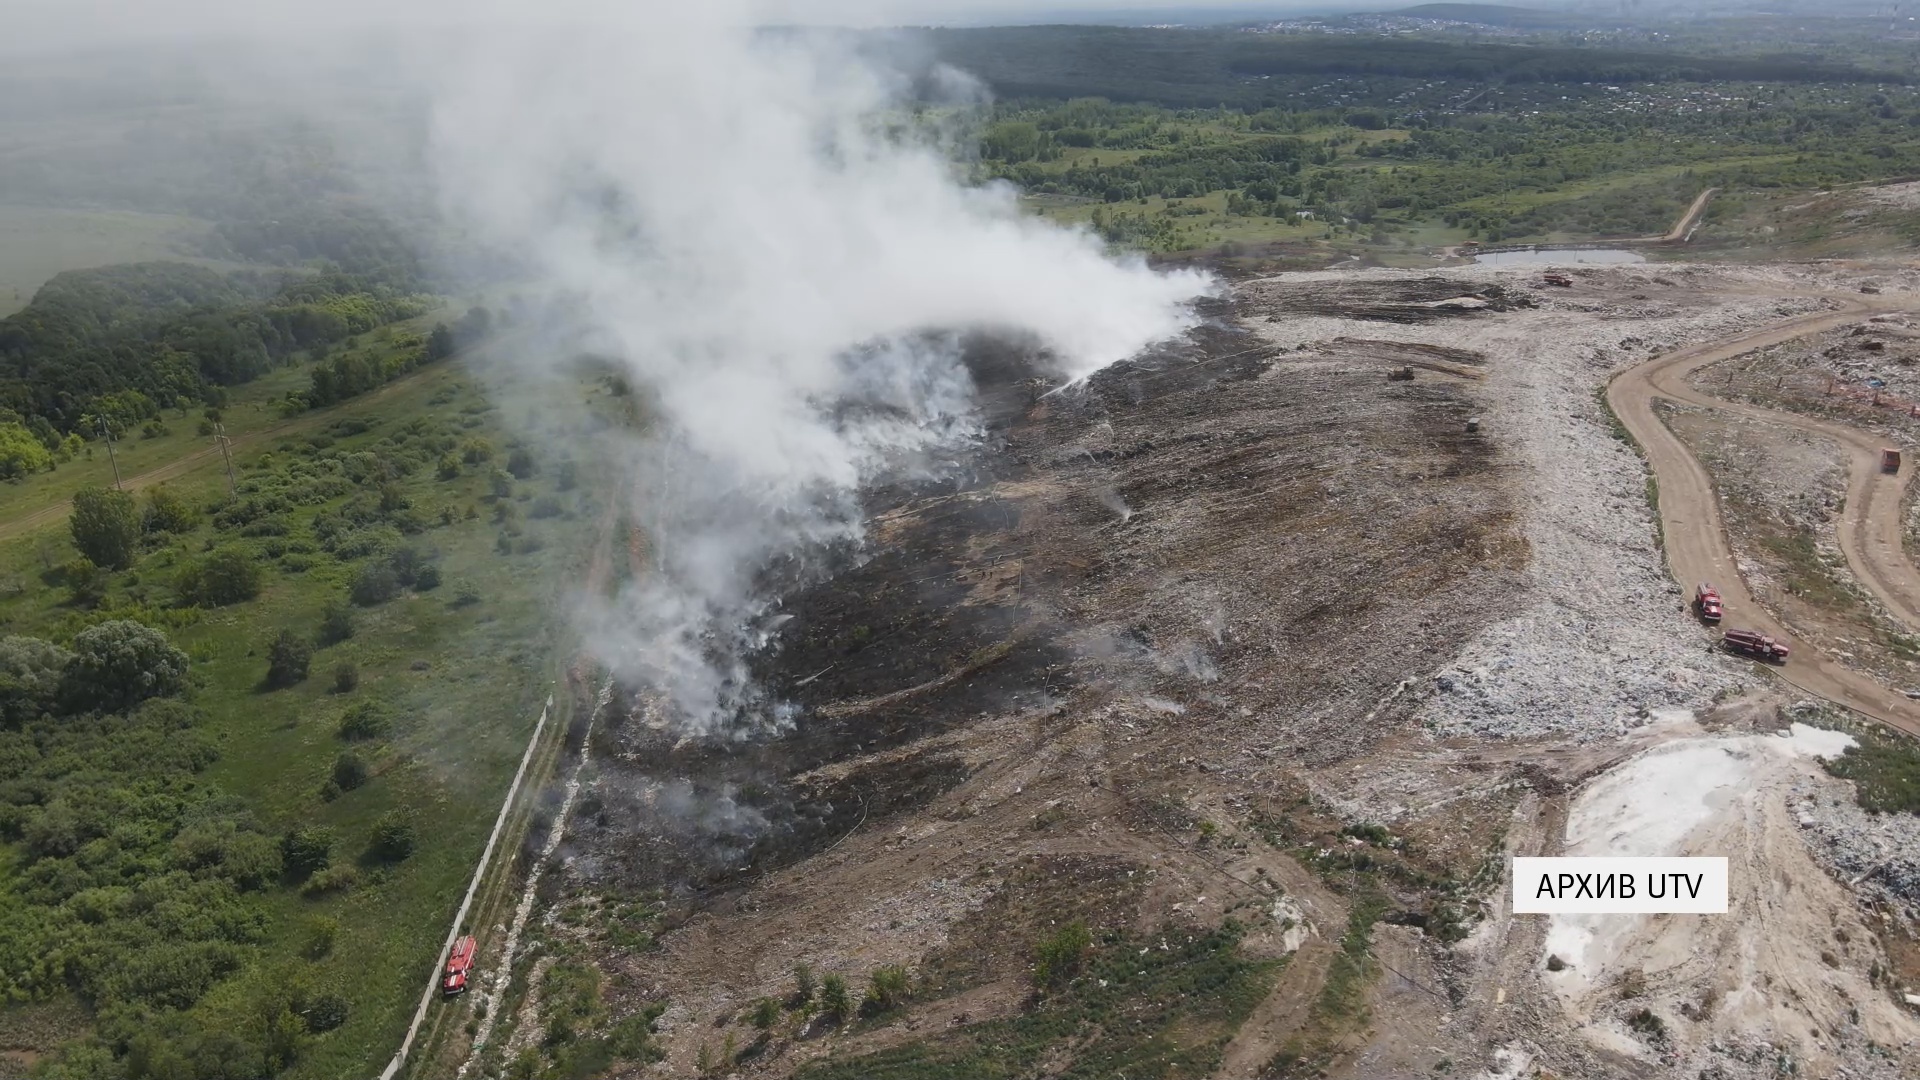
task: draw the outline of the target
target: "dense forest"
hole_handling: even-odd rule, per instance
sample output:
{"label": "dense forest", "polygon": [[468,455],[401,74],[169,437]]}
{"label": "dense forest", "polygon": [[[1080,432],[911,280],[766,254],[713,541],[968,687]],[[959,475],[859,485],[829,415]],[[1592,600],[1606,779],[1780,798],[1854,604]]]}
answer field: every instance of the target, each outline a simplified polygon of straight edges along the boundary
{"label": "dense forest", "polygon": [[1423,81],[1441,79],[1495,85],[1736,81],[1784,84],[1903,85],[1912,80],[1905,70],[1871,70],[1849,64],[1792,56],[1712,56],[1549,44],[1462,43],[1371,35],[1253,34],[1223,30],[1177,30],[1116,27],[1053,26],[926,30],[874,38],[865,47],[889,56],[908,55],[951,65],[982,79],[999,97],[1050,98],[1096,97],[1177,107],[1285,108],[1302,88],[1335,77]]}
{"label": "dense forest", "polygon": [[223,274],[186,263],[147,263],[64,273],[43,287],[24,310],[0,321],[0,406],[52,448],[69,432],[91,437],[101,425],[120,433],[135,427],[163,408],[198,401],[217,402],[222,388],[247,382],[297,352],[318,350],[391,322],[417,316],[430,309],[424,299],[339,271],[297,275]]}

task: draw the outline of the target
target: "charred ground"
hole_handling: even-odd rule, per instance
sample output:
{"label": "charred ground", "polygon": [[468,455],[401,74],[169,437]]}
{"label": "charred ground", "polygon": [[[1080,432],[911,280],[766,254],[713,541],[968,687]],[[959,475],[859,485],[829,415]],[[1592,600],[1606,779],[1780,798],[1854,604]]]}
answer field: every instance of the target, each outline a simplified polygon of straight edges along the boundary
{"label": "charred ground", "polygon": [[[796,960],[862,981],[860,966],[875,958],[913,969],[924,1001],[963,1001],[944,1022],[963,1025],[1017,1008],[1035,940],[1074,916],[1121,935],[1217,926],[1232,912],[1250,938],[1220,955],[1286,956],[1271,898],[1295,895],[1336,938],[1347,902],[1287,858],[1320,838],[1346,843],[1291,767],[1334,765],[1403,728],[1415,696],[1400,691],[1496,618],[1525,561],[1497,437],[1468,428],[1480,409],[1475,354],[1344,336],[1292,350],[1266,344],[1242,328],[1291,300],[1247,294],[1214,307],[1193,339],[1063,388],[1041,382],[1018,350],[977,347],[972,359],[988,433],[958,483],[872,492],[868,551],[831,578],[782,597],[787,621],[755,674],[798,712],[791,731],[755,741],[690,739],[631,717],[620,693],[593,743],[595,781],[569,831],[566,894],[656,897],[655,950],[606,957],[631,1002],[669,998],[667,1054],[689,1058],[738,1015],[724,1003],[772,993]],[[1388,847],[1365,863],[1364,930],[1383,917],[1413,928],[1484,853],[1484,836],[1469,858],[1384,877]],[[1355,298],[1355,318],[1483,318],[1492,305],[1428,306],[1442,290],[1419,279]],[[895,1044],[913,1030],[871,1020],[865,1034],[752,1055],[751,1067],[781,1074],[827,1047],[841,1054]],[[1287,979],[1310,1001],[1335,954],[1312,948]],[[1221,1020],[1185,1059],[1198,1068],[1228,1052]],[[845,914],[848,904],[895,912],[876,924]],[[1270,968],[1235,968],[1233,978],[1269,979]],[[1101,881],[1133,882],[1103,901]],[[1414,379],[1387,377],[1417,360]]]}

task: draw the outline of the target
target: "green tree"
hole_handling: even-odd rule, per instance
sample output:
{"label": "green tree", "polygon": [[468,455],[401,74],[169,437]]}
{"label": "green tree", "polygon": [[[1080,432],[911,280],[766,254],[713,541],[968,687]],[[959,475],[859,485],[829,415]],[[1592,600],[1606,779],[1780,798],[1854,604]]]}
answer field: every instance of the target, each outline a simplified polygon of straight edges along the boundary
{"label": "green tree", "polygon": [[52,468],[54,462],[53,455],[34,433],[18,422],[0,423],[0,480],[16,481],[30,474]]}
{"label": "green tree", "polygon": [[326,868],[330,864],[331,852],[336,837],[331,829],[318,826],[301,826],[290,830],[282,836],[281,846],[285,868],[292,874],[303,877]]}
{"label": "green tree", "polygon": [[271,688],[283,688],[293,685],[308,678],[311,657],[311,647],[305,641],[290,630],[282,629],[269,647],[266,683]]}
{"label": "green tree", "polygon": [[132,496],[124,492],[103,488],[80,490],[73,496],[69,527],[75,545],[93,564],[118,571],[130,567],[135,557],[141,529],[140,516]]}
{"label": "green tree", "polygon": [[378,738],[384,735],[391,729],[392,723],[390,715],[384,706],[374,701],[362,701],[346,709],[341,716],[337,729],[338,736],[345,740],[354,741]]}
{"label": "green tree", "polygon": [[352,612],[347,606],[336,601],[329,601],[323,609],[320,626],[317,637],[319,644],[323,647],[346,641],[354,635],[355,627]]}
{"label": "green tree", "polygon": [[54,707],[58,696],[62,675],[73,654],[48,641],[24,636],[0,637],[0,725],[15,727],[35,719]]}
{"label": "green tree", "polygon": [[370,851],[378,858],[392,862],[404,860],[414,852],[417,844],[417,834],[412,815],[402,810],[393,810],[381,816],[375,824],[370,841]]}
{"label": "green tree", "polygon": [[148,492],[143,524],[146,531],[158,533],[179,533],[191,530],[198,522],[199,514],[190,504],[167,485],[163,484],[155,487]]}
{"label": "green tree", "polygon": [[238,548],[228,547],[216,551],[184,567],[176,578],[176,590],[183,601],[193,606],[218,607],[244,602],[257,596],[261,587],[261,571],[250,554]]}
{"label": "green tree", "polygon": [[344,750],[337,755],[331,771],[331,781],[340,791],[352,791],[365,784],[371,774],[370,768],[365,759],[355,750]]}
{"label": "green tree", "polygon": [[76,708],[113,712],[123,710],[150,698],[175,695],[186,687],[189,658],[171,645],[160,631],[129,620],[113,620],[87,628],[74,637],[72,658],[62,675],[63,694]]}

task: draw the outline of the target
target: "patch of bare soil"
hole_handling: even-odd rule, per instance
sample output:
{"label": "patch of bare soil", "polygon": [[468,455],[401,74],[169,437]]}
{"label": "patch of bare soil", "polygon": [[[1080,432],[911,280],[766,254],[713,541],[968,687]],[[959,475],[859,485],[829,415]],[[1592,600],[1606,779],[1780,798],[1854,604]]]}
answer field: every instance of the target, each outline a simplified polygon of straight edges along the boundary
{"label": "patch of bare soil", "polygon": [[[1089,982],[1061,998],[1035,993],[1040,944],[1083,922],[1095,966],[1231,923],[1238,955],[1262,965],[1257,993],[1170,1029],[1147,1074],[1169,1077],[1598,1076],[1761,1076],[1760,1039],[1732,1030],[1711,1060],[1577,1039],[1583,1018],[1544,982],[1547,922],[1507,910],[1506,856],[1560,853],[1581,794],[1743,678],[1688,620],[1662,565],[1637,458],[1613,434],[1594,391],[1620,365],[1818,303],[1799,295],[1845,273],[1663,266],[1581,271],[1574,289],[1543,291],[1510,270],[1324,272],[1246,281],[1194,339],[1056,390],[1017,349],[982,341],[971,356],[990,435],[953,482],[870,493],[871,549],[827,579],[782,590],[786,622],[754,673],[795,715],[791,731],[750,742],[703,739],[649,724],[637,690],[624,690],[592,742],[592,778],[566,835],[552,903],[577,907],[616,1018],[664,1002],[654,1039],[664,1060],[619,1064],[612,1076],[859,1074],[861,1055],[887,1054],[943,1078],[940,1054],[1059,1024],[1021,1069],[1061,1072],[1124,1025],[1180,1014],[1210,992],[1198,986],[1115,1003]],[[797,966],[889,1000],[829,1019],[795,994]],[[1779,1032],[1782,1043],[1832,1036],[1838,982],[1795,981],[1821,1028]],[[1821,875],[1777,830],[1774,816],[1753,865]],[[1713,723],[1743,730],[1777,715],[1729,708]],[[1814,454],[1782,489],[1816,493]],[[1840,912],[1841,887],[1819,877],[1820,912]],[[1846,1065],[1876,1077],[1856,1039]],[[1776,924],[1725,924],[1736,940]]]}
{"label": "patch of bare soil", "polygon": [[[1842,449],[1829,440],[1790,428],[1702,410],[1665,407],[1661,415],[1707,469],[1720,496],[1723,519],[1748,586],[1758,600],[1806,644],[1897,688],[1920,680],[1920,648],[1854,578],[1839,547],[1835,525],[1846,495],[1846,460]],[[1738,625],[1737,613],[1729,613],[1727,626]]]}

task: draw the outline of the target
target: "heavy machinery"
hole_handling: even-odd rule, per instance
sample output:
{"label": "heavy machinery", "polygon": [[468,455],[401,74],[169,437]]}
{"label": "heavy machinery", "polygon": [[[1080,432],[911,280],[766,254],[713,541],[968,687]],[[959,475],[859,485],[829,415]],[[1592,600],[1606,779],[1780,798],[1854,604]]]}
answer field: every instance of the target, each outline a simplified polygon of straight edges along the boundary
{"label": "heavy machinery", "polygon": [[1544,283],[1549,286],[1568,288],[1572,287],[1574,283],[1572,278],[1568,275],[1559,273],[1548,273],[1542,276]]}
{"label": "heavy machinery", "polygon": [[1881,453],[1881,469],[1884,474],[1897,474],[1902,464],[1902,454],[1900,450],[1895,448],[1882,448]]}
{"label": "heavy machinery", "polygon": [[1694,601],[1694,606],[1697,616],[1704,622],[1711,624],[1719,623],[1723,615],[1723,606],[1721,597],[1711,584],[1703,582],[1697,586]]}
{"label": "heavy machinery", "polygon": [[466,992],[477,947],[475,938],[469,934],[458,940],[450,950],[442,986],[444,996],[454,996]]}
{"label": "heavy machinery", "polygon": [[1722,644],[1731,652],[1764,662],[1773,663],[1785,663],[1790,651],[1788,645],[1760,632],[1742,629],[1733,629],[1723,633]]}

